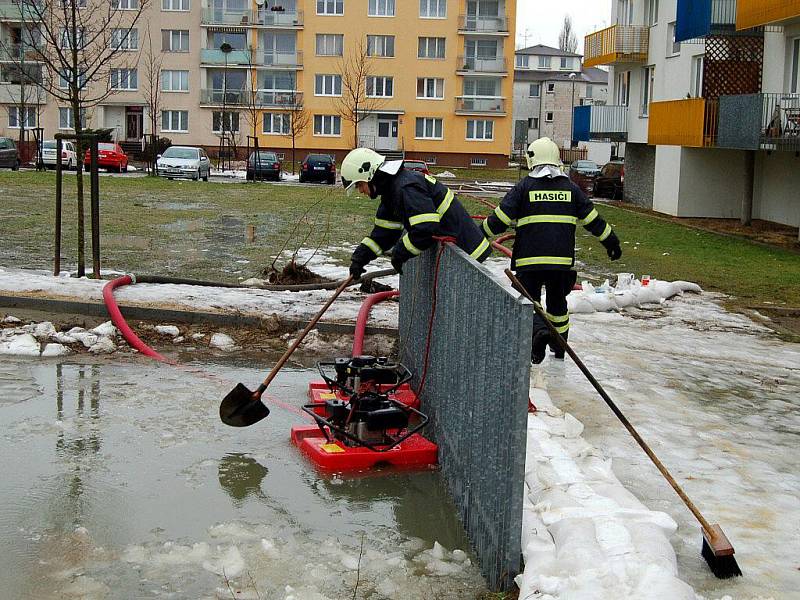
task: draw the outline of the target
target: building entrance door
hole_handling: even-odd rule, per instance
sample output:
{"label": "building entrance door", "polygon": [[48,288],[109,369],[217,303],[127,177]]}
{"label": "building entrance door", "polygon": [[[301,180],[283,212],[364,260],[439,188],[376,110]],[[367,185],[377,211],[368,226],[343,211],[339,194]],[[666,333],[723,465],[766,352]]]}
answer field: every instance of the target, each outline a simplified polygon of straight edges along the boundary
{"label": "building entrance door", "polygon": [[398,120],[395,116],[388,118],[378,118],[378,125],[377,148],[383,150],[397,150],[398,146]]}
{"label": "building entrance door", "polygon": [[126,110],[126,130],[125,134],[126,140],[141,140],[143,133],[143,113],[141,107],[128,107]]}

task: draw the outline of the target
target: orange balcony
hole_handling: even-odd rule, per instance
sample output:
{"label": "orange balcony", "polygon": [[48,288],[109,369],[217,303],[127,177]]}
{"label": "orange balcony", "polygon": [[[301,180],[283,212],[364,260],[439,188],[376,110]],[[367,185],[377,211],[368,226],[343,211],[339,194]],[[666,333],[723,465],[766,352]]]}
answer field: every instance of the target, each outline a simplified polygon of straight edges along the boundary
{"label": "orange balcony", "polygon": [[652,145],[671,145],[687,147],[712,147],[716,145],[718,122],[718,102],[701,98],[693,98],[682,100],[655,102],[650,104],[649,115],[648,143]]}
{"label": "orange balcony", "polygon": [[768,25],[784,25],[794,22],[800,22],[800,0],[737,0],[736,28],[739,30]]}
{"label": "orange balcony", "polygon": [[649,40],[649,28],[634,26],[615,25],[603,30],[585,36],[584,66],[589,67],[603,65],[614,65],[630,63],[643,63],[647,61]]}

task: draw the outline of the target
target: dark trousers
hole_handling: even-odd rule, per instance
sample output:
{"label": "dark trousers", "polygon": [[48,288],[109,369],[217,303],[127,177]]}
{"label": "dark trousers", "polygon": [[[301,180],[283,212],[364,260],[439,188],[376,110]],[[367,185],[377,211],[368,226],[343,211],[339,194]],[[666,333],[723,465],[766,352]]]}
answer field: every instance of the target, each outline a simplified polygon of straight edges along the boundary
{"label": "dark trousers", "polygon": [[[542,286],[546,292],[546,302],[545,311],[550,322],[559,332],[565,340],[568,338],[569,324],[569,315],[566,297],[573,288],[577,279],[577,272],[570,270],[539,270],[535,271],[521,271],[516,274],[518,278],[535,301],[540,302]],[[537,313],[534,317],[533,337],[542,330],[548,330],[547,325]],[[560,355],[564,354],[554,342],[550,345]]]}

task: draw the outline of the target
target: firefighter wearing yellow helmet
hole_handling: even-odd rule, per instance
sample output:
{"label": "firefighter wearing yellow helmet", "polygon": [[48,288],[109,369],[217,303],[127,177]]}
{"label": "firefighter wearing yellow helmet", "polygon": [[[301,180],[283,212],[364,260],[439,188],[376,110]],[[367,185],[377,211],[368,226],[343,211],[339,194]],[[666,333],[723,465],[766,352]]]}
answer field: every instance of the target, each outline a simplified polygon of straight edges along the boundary
{"label": "firefighter wearing yellow helmet", "polygon": [[418,255],[435,243],[434,236],[454,237],[458,246],[474,259],[482,262],[492,252],[489,242],[451,191],[432,176],[404,169],[402,160],[390,161],[372,149],[358,148],[348,153],[341,165],[342,182],[349,195],[354,190],[373,199],[380,199],[371,233],[361,241],[351,257],[350,274],[357,279],[364,273],[366,265],[377,257],[391,250],[393,267],[401,274],[404,262]]}
{"label": "firefighter wearing yellow helmet", "polygon": [[[570,323],[566,297],[574,286],[577,276],[574,266],[576,225],[581,225],[600,240],[612,261],[619,259],[622,253],[619,240],[611,227],[599,214],[582,190],[562,172],[559,147],[548,138],[541,138],[528,145],[527,160],[530,173],[505,195],[501,203],[483,223],[484,232],[490,238],[503,232],[509,227],[517,229],[511,264],[520,281],[535,300],[540,301],[542,286],[546,291],[546,315],[564,339],[568,337]],[[544,359],[548,343],[554,350],[557,358],[564,358],[563,350],[550,339],[549,330],[543,320],[535,316],[531,361],[537,365]]]}

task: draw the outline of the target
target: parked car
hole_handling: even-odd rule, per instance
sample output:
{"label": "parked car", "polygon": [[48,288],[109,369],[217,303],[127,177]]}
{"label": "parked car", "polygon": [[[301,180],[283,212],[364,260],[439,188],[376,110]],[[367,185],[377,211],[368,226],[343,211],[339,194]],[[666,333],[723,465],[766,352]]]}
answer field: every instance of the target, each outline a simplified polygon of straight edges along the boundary
{"label": "parked car", "polygon": [[595,181],[600,171],[600,167],[595,162],[588,160],[577,160],[570,165],[568,173],[569,178],[577,185],[588,195],[593,195]]}
{"label": "parked car", "polygon": [[430,174],[427,164],[421,160],[404,160],[403,165],[405,169],[419,172],[426,175]]}
{"label": "parked car", "polygon": [[171,146],[156,158],[156,174],[169,179],[180,178],[189,178],[196,181],[202,178],[206,182],[210,175],[211,166],[209,158],[203,148],[187,146]]}
{"label": "parked car", "polygon": [[335,163],[330,155],[324,154],[308,154],[302,163],[299,178],[300,182],[317,181],[324,181],[329,184],[334,184],[336,179],[336,168]]}
{"label": "parked car", "polygon": [[611,161],[603,166],[595,181],[594,191],[594,195],[598,197],[614,199],[621,199],[623,195],[624,185],[624,161]]}
{"label": "parked car", "polygon": [[19,156],[15,142],[10,138],[4,137],[0,137],[0,167],[7,167],[13,170],[19,170],[20,162]]}
{"label": "parked car", "polygon": [[[110,170],[114,170],[121,173],[127,171],[128,167],[128,157],[122,148],[117,143],[106,143],[102,142],[98,144],[98,166]],[[88,148],[84,157],[84,166],[89,167],[91,162],[90,157],[90,151]]]}
{"label": "parked car", "polygon": [[[70,170],[77,168],[78,159],[75,145],[73,141],[63,140],[62,145],[61,162],[62,168]],[[57,144],[55,140],[45,140],[42,145],[42,161],[47,168],[55,168],[57,161]]]}
{"label": "parked car", "polygon": [[248,159],[246,169],[246,180],[256,180],[271,179],[280,182],[282,165],[275,152],[263,150],[259,150],[258,153],[252,152]]}

